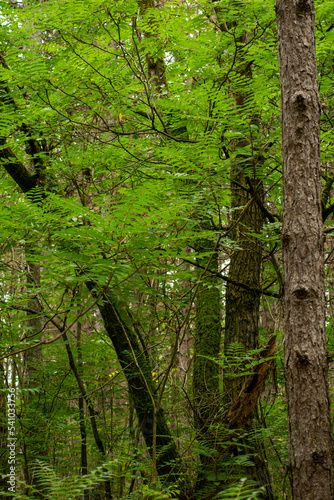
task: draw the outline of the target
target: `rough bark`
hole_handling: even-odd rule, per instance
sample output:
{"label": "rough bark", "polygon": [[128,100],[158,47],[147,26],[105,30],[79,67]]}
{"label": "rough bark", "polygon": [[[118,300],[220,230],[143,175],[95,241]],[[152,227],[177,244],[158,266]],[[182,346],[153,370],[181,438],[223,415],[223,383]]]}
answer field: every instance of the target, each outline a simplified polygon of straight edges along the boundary
{"label": "rough bark", "polygon": [[[225,329],[224,348],[225,354],[229,357],[231,345],[238,342],[246,351],[256,349],[259,342],[259,336],[258,332],[259,318],[260,294],[254,291],[248,291],[228,282],[226,289],[226,306]],[[244,283],[255,289],[261,289],[260,283],[262,248],[258,239],[249,235],[250,230],[260,235],[263,222],[263,215],[258,205],[255,201],[248,206],[232,237],[241,249],[233,251],[230,262],[229,278],[234,281]],[[245,174],[240,169],[233,172],[232,183],[232,202],[234,207],[245,207],[252,197],[247,187]],[[225,401],[228,405],[233,403],[238,395],[244,381],[242,377],[231,377],[228,372],[224,377],[224,391]],[[237,209],[233,218],[238,219],[241,209]],[[254,196],[260,196],[261,191],[259,186],[259,192]],[[259,182],[255,180],[255,184]]]}
{"label": "rough bark", "polygon": [[[262,246],[258,239],[250,235],[250,231],[260,235],[263,223],[263,214],[255,200],[251,202],[252,195],[247,189],[247,179],[242,170],[237,170],[232,178],[237,184],[232,182],[233,207],[243,207],[250,203],[234,233],[234,240],[241,249],[233,252],[230,262],[230,268],[229,277],[234,281],[244,283],[255,289],[260,289]],[[245,352],[259,348],[259,336],[260,294],[254,291],[247,291],[228,282],[226,290],[226,307],[224,353],[233,364],[233,352],[231,348],[234,343],[238,343]],[[260,440],[250,445],[246,437],[239,451],[236,447],[232,453],[249,454],[255,466],[246,468],[241,474],[246,474],[259,484],[265,486],[266,491],[264,498],[269,500],[273,499],[273,495],[264,447]],[[245,377],[234,377],[230,375],[236,372],[241,368],[236,366],[226,370],[224,376],[224,399],[226,407],[231,412],[239,398],[239,394],[245,381]],[[246,430],[253,431],[258,424],[250,413],[243,421]],[[262,196],[262,186],[258,179],[253,179],[254,196]],[[234,212],[237,220],[241,209]]]}
{"label": "rough bark", "polygon": [[284,280],[285,374],[289,428],[289,448],[293,498],[297,500],[324,500],[333,499],[333,454],[328,386],[328,367],[325,328],[325,289],[323,251],[323,229],[321,209],[320,148],[320,108],[315,51],[314,22],[315,14],[313,0],[277,0],[276,5],[281,86],[283,179],[283,229],[282,233]]}

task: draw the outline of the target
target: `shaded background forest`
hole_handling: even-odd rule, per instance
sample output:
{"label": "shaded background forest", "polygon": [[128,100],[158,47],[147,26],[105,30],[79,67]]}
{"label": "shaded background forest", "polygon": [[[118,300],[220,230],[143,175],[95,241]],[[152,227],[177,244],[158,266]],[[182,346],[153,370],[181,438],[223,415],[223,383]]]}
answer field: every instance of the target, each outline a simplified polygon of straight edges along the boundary
{"label": "shaded background forest", "polygon": [[[291,498],[288,464],[287,423],[283,367],[281,304],[283,282],[281,246],[282,198],[280,89],[274,3],[267,1],[112,1],[1,1],[0,70],[1,250],[0,471],[8,474],[6,389],[16,388],[17,492],[12,498],[84,499]],[[334,352],[332,329],[333,303],[332,279],[334,242],[331,235],[333,206],[333,85],[334,3],[327,0],[316,2],[316,35],[318,74],[321,99],[321,155],[323,219],[326,226],[327,327],[329,352]],[[246,407],[240,403],[240,391],[251,395]],[[2,478],[0,498],[6,498],[6,478]]]}

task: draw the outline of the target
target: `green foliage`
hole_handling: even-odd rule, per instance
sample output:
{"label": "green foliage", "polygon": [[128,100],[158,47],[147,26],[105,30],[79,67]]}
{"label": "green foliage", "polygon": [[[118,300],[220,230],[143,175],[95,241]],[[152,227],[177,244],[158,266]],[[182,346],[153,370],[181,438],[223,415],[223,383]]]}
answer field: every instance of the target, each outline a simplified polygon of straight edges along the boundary
{"label": "green foliage", "polygon": [[[50,451],[36,473],[47,488],[46,499],[81,498],[86,489],[98,495],[106,478],[111,479],[112,493],[119,498],[167,499],[177,497],[178,484],[171,489],[157,479],[140,433],[126,380],[98,311],[101,299],[94,298],[84,285],[93,280],[99,292],[110,287],[123,315],[134,329],[143,356],[149,359],[157,399],[163,395],[161,402],[184,465],[187,487],[195,485],[200,455],[215,458],[214,446],[200,439],[194,430],[190,379],[195,312],[194,305],[198,288],[209,280],[195,265],[219,252],[219,273],[209,286],[219,289],[223,306],[229,257],[239,248],[231,237],[233,223],[231,169],[240,169],[246,178],[262,179],[268,216],[260,235],[239,224],[246,239],[251,235],[263,249],[262,290],[270,294],[280,291],[281,173],[279,86],[274,3],[268,0],[238,1],[166,2],[163,8],[149,9],[140,17],[138,1],[131,0],[53,0],[28,2],[0,2],[0,161],[3,166],[0,182],[0,292],[1,322],[0,351],[5,358],[1,394],[13,383],[17,388],[18,469],[29,470],[25,455],[37,436],[27,433],[34,416],[43,424],[40,439],[47,441]],[[282,339],[272,372],[258,412],[264,429],[257,436],[265,442],[276,496],[283,499],[282,478],[287,466],[287,423],[283,373]],[[333,0],[317,1],[316,40],[322,108],[321,149],[324,182],[330,177],[333,154],[333,128],[332,124]],[[239,377],[252,373],[256,351],[246,353],[235,343],[219,360],[206,357],[232,376]],[[4,166],[22,164],[40,183],[25,197]],[[261,490],[246,479],[225,488],[216,498],[258,498]],[[158,93],[148,74],[148,57],[164,60],[165,78]],[[78,405],[81,392],[60,333],[64,331],[87,396],[82,416]],[[249,452],[224,458],[228,471],[254,466]],[[31,386],[24,349],[30,347],[37,356],[38,384]],[[261,307],[275,318],[273,330],[278,330],[279,307],[275,298],[263,294]],[[85,422],[89,474],[81,478],[82,427]],[[242,447],[241,440],[231,441],[225,428],[212,426],[217,442]],[[101,457],[91,425],[93,414],[106,457]],[[27,476],[15,498],[23,500],[25,483],[32,495],[35,487]],[[205,238],[216,250],[200,251],[197,244]],[[32,283],[29,263],[39,268],[39,279]],[[331,319],[327,331],[330,350],[333,343]],[[266,325],[260,331],[265,345],[270,328]],[[246,95],[242,107],[235,104],[239,94]],[[128,351],[132,371],[139,365]],[[245,77],[245,68],[251,72],[252,79]],[[94,411],[88,412],[88,397]],[[333,202],[331,191],[327,205]]]}
{"label": "green foliage", "polygon": [[[98,487],[102,485],[104,481],[112,478],[117,479],[117,474],[111,471],[118,465],[118,458],[116,461],[107,463],[100,466],[85,477],[73,475],[65,478],[56,474],[53,468],[47,464],[37,460],[35,464],[35,475],[38,480],[38,485],[44,487],[43,498],[50,500],[62,500],[65,498],[69,500],[75,500],[80,497],[83,493],[88,491],[92,494],[97,491]],[[178,492],[165,488],[164,490],[154,489],[142,484],[136,492],[131,493],[125,497],[128,500],[142,499],[149,500],[175,500],[175,496]],[[5,498],[10,496],[14,500],[25,500],[32,497],[40,491],[33,486],[31,486],[26,494],[7,492],[2,492]],[[137,469],[131,469],[128,473],[134,477]]]}
{"label": "green foliage", "polygon": [[264,487],[258,488],[257,485],[251,482],[245,478],[244,478],[239,481],[239,483],[231,486],[224,491],[215,496],[216,499],[233,500],[250,500],[260,498],[265,491]]}

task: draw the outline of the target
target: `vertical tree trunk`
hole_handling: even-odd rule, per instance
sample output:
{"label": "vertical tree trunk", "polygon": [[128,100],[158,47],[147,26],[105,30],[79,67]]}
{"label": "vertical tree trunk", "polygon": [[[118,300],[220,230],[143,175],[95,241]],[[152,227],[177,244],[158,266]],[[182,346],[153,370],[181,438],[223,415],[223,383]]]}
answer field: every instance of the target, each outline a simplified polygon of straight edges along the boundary
{"label": "vertical tree trunk", "polygon": [[314,22],[315,14],[313,0],[277,0],[276,5],[281,86],[283,181],[283,228],[284,294],[285,354],[285,374],[289,424],[289,445],[293,500],[324,500],[333,499],[333,461],[328,384],[328,367],[325,328],[325,289],[323,251],[323,228],[321,212],[320,143],[320,108],[315,51]]}
{"label": "vertical tree trunk", "polygon": [[[79,418],[79,422],[81,441],[81,451],[80,458],[81,472],[82,476],[86,476],[88,473],[87,441],[87,436],[85,416],[85,400],[83,395],[81,394],[78,399]],[[83,370],[82,347],[81,343],[82,323],[81,317],[77,322],[77,343],[78,365],[78,374],[82,380],[84,375]],[[89,500],[89,490],[84,490],[84,500]],[[77,312],[81,312],[80,310]]]}
{"label": "vertical tree trunk", "polygon": [[[39,388],[38,392],[28,392],[24,397],[26,411],[24,424],[27,462],[27,484],[36,489],[34,495],[38,498],[43,498],[48,490],[48,486],[44,480],[40,477],[41,471],[37,460],[46,461],[48,454],[47,423],[48,411],[46,406],[43,402],[43,382],[41,382],[41,367],[43,363],[42,347],[37,347],[27,351],[24,356],[25,367],[24,382],[25,389],[34,389]],[[26,244],[27,289],[31,295],[28,304],[30,309],[41,312],[41,308],[37,297],[37,293],[36,289],[40,286],[40,266],[34,263],[34,257],[35,249],[34,245]],[[27,324],[28,326],[27,337],[31,337],[42,331],[44,326],[40,315],[30,315]]]}
{"label": "vertical tree trunk", "polygon": [[[262,246],[258,239],[249,235],[250,230],[260,235],[263,223],[263,214],[255,201],[251,202],[252,197],[247,186],[246,177],[241,168],[237,166],[235,171],[231,173],[232,207],[244,207],[250,202],[249,206],[234,231],[233,238],[241,250],[235,250],[231,256],[229,276],[233,281],[246,284],[257,289],[260,289]],[[259,344],[259,317],[260,297],[259,293],[252,291],[247,291],[235,285],[228,283],[226,289],[226,313],[224,347],[225,355],[229,358],[231,344],[238,343],[242,345],[246,351],[256,349]],[[244,380],[243,377],[234,377],[227,373],[224,377],[224,397],[227,404],[233,404],[241,389]],[[238,219],[242,209],[236,209],[234,215],[234,220]],[[253,184],[260,184],[256,178]],[[255,196],[260,196],[259,190]]]}
{"label": "vertical tree trunk", "polygon": [[[198,433],[199,440],[213,452],[218,448],[219,436],[212,430],[212,425],[221,421],[221,398],[219,386],[219,365],[207,358],[218,359],[221,340],[221,301],[219,289],[215,286],[218,279],[214,274],[210,275],[210,270],[217,274],[218,268],[218,255],[214,240],[206,239],[200,239],[196,245],[197,252],[213,252],[211,256],[197,257],[196,262],[202,266],[198,271],[200,281],[196,298],[196,310],[194,342],[193,387],[194,423]],[[198,475],[196,486],[196,491],[200,494],[200,498],[211,498],[211,494],[216,488],[213,482],[214,476],[219,477],[222,471],[217,462],[217,456],[200,455],[201,469]],[[206,480],[209,473],[211,476],[210,481]],[[203,266],[208,272],[203,271]]]}
{"label": "vertical tree trunk", "polygon": [[[240,249],[233,252],[230,261],[229,277],[235,282],[246,284],[255,289],[261,289],[261,278],[262,244],[255,235],[260,235],[263,227],[263,214],[257,200],[263,204],[263,188],[261,172],[261,157],[254,158],[250,161],[245,161],[244,155],[240,154],[240,163],[234,163],[231,169],[231,184],[234,231],[232,237]],[[233,363],[233,344],[238,343],[245,352],[256,349],[259,345],[260,294],[255,291],[247,291],[229,282],[226,288],[226,305],[224,350],[225,356]],[[246,473],[266,489],[265,498],[271,500],[273,496],[271,481],[263,444],[260,440],[250,445],[248,437],[245,437],[241,454],[250,454],[255,467],[247,467]],[[245,59],[244,48],[248,41],[248,34],[245,30],[238,40],[239,66],[236,73],[245,78],[244,82],[235,94],[236,105],[241,113],[249,98],[253,97],[251,64]],[[236,366],[225,370],[224,376],[224,398],[226,406],[230,408],[236,400],[244,382],[245,378],[232,376],[241,368]],[[236,149],[241,149],[251,143],[251,138],[245,138],[237,142]],[[258,422],[253,417],[248,430],[258,426]],[[254,113],[250,119],[250,123],[258,123],[258,116]],[[238,7],[242,7],[242,2],[235,2]]]}
{"label": "vertical tree trunk", "polygon": [[[201,277],[202,283],[200,283],[196,299],[195,337],[194,354],[193,383],[195,414],[195,424],[198,429],[208,428],[217,415],[220,407],[219,376],[219,365],[211,361],[206,357],[217,358],[219,354],[221,337],[221,319],[220,315],[221,305],[220,294],[219,290],[215,285],[217,278],[215,275]],[[217,258],[218,260],[217,251],[210,258],[206,257],[197,260],[203,266],[208,266],[208,269],[217,273],[218,267]],[[206,240],[201,240],[201,251],[205,251],[212,250],[212,241]],[[203,274],[202,268],[199,274]]]}
{"label": "vertical tree trunk", "polygon": [[[233,233],[234,241],[238,243],[240,250],[235,250],[231,256],[229,277],[236,282],[244,283],[257,289],[261,288],[260,278],[261,272],[262,244],[257,238],[250,235],[250,231],[260,235],[263,223],[263,215],[256,201],[252,199],[251,192],[247,189],[249,184],[253,185],[254,196],[261,198],[263,190],[260,179],[248,179],[238,165],[232,175],[232,202],[234,207],[244,207],[250,203],[242,218]],[[233,352],[232,347],[235,342],[241,345],[245,352],[256,349],[259,345],[260,296],[258,292],[252,291],[247,291],[229,283],[226,289],[226,307],[224,352],[228,359],[233,362]],[[261,440],[257,440],[250,444],[246,436],[239,453],[246,454],[250,455],[255,467],[247,467],[245,473],[259,484],[265,486],[266,492],[264,498],[271,500],[273,496],[270,477],[264,447]],[[240,367],[236,367],[227,369],[224,375],[224,399],[227,407],[231,407],[237,398],[244,382],[244,377],[233,377],[233,372],[237,372]],[[260,426],[254,417],[247,428],[251,432]],[[236,209],[234,217],[236,221],[240,215],[241,209]],[[236,448],[235,453],[239,452]]]}

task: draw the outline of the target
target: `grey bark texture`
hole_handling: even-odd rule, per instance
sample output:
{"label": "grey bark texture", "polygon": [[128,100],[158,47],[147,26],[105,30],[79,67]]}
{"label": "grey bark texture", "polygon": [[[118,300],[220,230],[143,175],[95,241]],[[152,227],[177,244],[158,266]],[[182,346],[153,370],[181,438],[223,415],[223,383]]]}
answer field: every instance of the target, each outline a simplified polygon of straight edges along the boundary
{"label": "grey bark texture", "polygon": [[276,0],[276,6],[281,87],[283,179],[283,231],[282,235],[284,270],[285,375],[289,426],[289,450],[293,500],[333,500],[333,456],[328,385],[328,368],[325,326],[325,289],[323,247],[324,236],[321,209],[320,147],[320,108],[315,51],[314,20],[315,14],[313,0]]}

